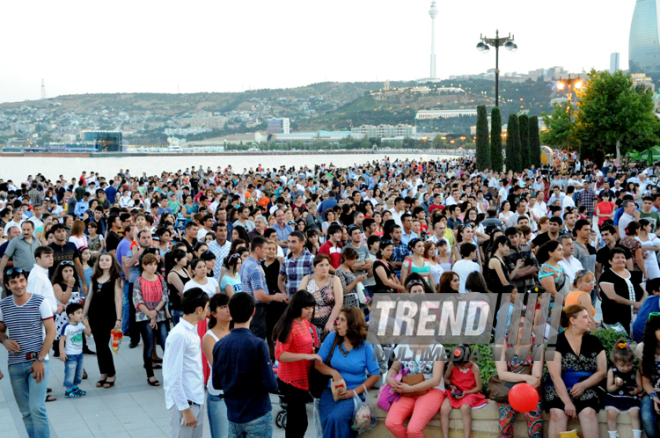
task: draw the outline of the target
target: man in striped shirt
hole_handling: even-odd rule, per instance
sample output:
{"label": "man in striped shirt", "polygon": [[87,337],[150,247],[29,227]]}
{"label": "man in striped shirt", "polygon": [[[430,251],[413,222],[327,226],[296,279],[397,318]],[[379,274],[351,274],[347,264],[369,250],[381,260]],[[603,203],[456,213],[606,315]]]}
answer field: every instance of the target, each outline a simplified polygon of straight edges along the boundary
{"label": "man in striped shirt", "polygon": [[8,370],[15,399],[23,418],[27,433],[30,438],[50,438],[50,429],[45,404],[49,371],[48,354],[56,333],[51,307],[41,295],[27,293],[27,273],[19,268],[10,268],[7,272],[7,283],[12,295],[0,301],[0,343],[9,351]]}

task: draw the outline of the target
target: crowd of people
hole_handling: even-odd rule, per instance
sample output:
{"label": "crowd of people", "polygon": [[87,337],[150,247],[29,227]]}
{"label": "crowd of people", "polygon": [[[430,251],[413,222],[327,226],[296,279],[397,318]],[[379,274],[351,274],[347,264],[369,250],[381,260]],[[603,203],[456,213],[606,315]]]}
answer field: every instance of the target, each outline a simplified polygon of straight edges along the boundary
{"label": "crowd of people", "polygon": [[[271,437],[273,420],[270,394],[278,393],[286,403],[286,438],[303,437],[308,429],[307,404],[313,402],[321,433],[327,438],[353,436],[354,404],[372,388],[386,384],[402,396],[392,403],[384,425],[397,438],[420,437],[431,418],[440,413],[443,434],[448,437],[450,412],[460,410],[466,438],[471,434],[471,411],[488,405],[478,364],[470,359],[471,345],[447,346],[446,360],[422,360],[406,345],[395,346],[397,361],[379,363],[372,344],[366,343],[370,297],[377,293],[493,293],[497,308],[514,303],[519,294],[527,310],[537,308],[528,293],[550,294],[552,302],[563,306],[562,327],[552,361],[533,356],[496,361],[498,378],[507,384],[526,382],[538,389],[542,399],[526,416],[529,436],[543,437],[543,411],[550,413],[549,436],[558,438],[572,418],[579,418],[584,437],[598,437],[598,411],[606,408],[610,436],[615,438],[618,412],[630,412],[634,435],[660,436],[659,366],[660,295],[659,238],[655,233],[660,220],[659,166],[618,165],[607,160],[600,167],[564,152],[553,165],[517,173],[476,170],[474,157],[436,161],[380,160],[341,169],[331,166],[235,169],[194,167],[155,176],[133,176],[127,168],[108,178],[91,171],[76,178],[51,181],[40,174],[19,183],[0,179],[0,280],[5,298],[0,303],[0,341],[9,352],[8,373],[29,437],[49,437],[46,403],[57,400],[48,385],[50,356],[65,362],[64,398],[81,398],[87,394],[78,386],[91,372],[97,388],[111,390],[118,378],[113,361],[113,334],[122,333],[130,349],[140,346],[147,385],[163,386],[173,436],[201,436],[205,415],[213,437]],[[512,437],[516,412],[505,398],[497,399],[500,437]],[[624,338],[608,353],[594,334],[601,328],[618,329]],[[83,355],[96,355],[97,374]],[[314,398],[312,386],[320,380],[322,391]],[[511,303],[500,302],[503,293],[511,294]],[[162,368],[162,383],[154,371]],[[86,343],[93,338],[93,352]]]}

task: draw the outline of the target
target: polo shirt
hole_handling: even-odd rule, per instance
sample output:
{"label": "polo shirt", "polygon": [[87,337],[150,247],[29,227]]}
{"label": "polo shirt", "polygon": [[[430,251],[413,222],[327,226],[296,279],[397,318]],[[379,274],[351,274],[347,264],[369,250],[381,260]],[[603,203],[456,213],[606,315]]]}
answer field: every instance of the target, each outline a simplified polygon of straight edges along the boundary
{"label": "polo shirt", "polygon": [[338,244],[333,246],[332,241],[328,240],[319,248],[318,253],[320,254],[324,254],[330,257],[330,263],[333,268],[336,269],[340,266],[341,262],[341,257],[342,247]]}
{"label": "polo shirt", "polygon": [[21,235],[11,240],[8,245],[4,255],[13,261],[15,267],[28,271],[32,269],[36,262],[34,255],[35,250],[41,245],[37,239],[33,238],[31,243],[28,242],[22,234]]}

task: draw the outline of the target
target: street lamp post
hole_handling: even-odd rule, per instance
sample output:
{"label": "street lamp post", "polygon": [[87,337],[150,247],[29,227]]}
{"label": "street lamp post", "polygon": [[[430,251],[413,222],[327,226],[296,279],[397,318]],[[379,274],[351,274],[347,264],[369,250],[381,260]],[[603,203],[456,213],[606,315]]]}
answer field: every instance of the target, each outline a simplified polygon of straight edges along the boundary
{"label": "street lamp post", "polygon": [[499,48],[503,46],[508,50],[512,52],[516,51],[518,47],[514,42],[514,37],[510,34],[506,37],[499,37],[499,30],[496,30],[496,38],[491,38],[483,37],[483,33],[479,36],[481,41],[477,46],[478,50],[485,54],[489,52],[491,46],[495,47],[496,55],[495,84],[495,105],[499,107]]}
{"label": "street lamp post", "polygon": [[570,73],[567,79],[560,79],[556,86],[558,90],[563,90],[564,88],[568,88],[568,106],[569,124],[572,120],[572,91],[576,89],[581,89],[584,85],[583,80],[578,77],[572,79]]}

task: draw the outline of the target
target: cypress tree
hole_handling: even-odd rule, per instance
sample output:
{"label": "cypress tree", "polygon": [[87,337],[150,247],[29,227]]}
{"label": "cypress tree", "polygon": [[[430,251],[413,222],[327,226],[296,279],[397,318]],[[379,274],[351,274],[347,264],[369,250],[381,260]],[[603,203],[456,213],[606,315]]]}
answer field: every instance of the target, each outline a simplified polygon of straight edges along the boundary
{"label": "cypress tree", "polygon": [[522,160],[520,142],[520,136],[518,118],[517,114],[510,114],[508,122],[506,148],[506,170],[511,170],[516,173],[522,171]]}
{"label": "cypress tree", "polygon": [[491,167],[491,154],[490,150],[489,137],[486,105],[477,106],[476,142],[476,149],[477,169],[481,171]]}
{"label": "cypress tree", "polygon": [[501,172],[503,168],[502,140],[501,133],[502,130],[501,115],[500,111],[498,107],[494,107],[491,112],[491,166],[494,171]]}
{"label": "cypress tree", "polygon": [[529,138],[528,123],[529,119],[527,115],[521,115],[518,120],[519,122],[520,142],[521,150],[521,157],[522,169],[531,169],[531,161],[529,147]]}
{"label": "cypress tree", "polygon": [[529,137],[530,161],[537,169],[541,167],[540,150],[540,146],[539,121],[537,116],[533,116],[529,118],[528,125]]}

